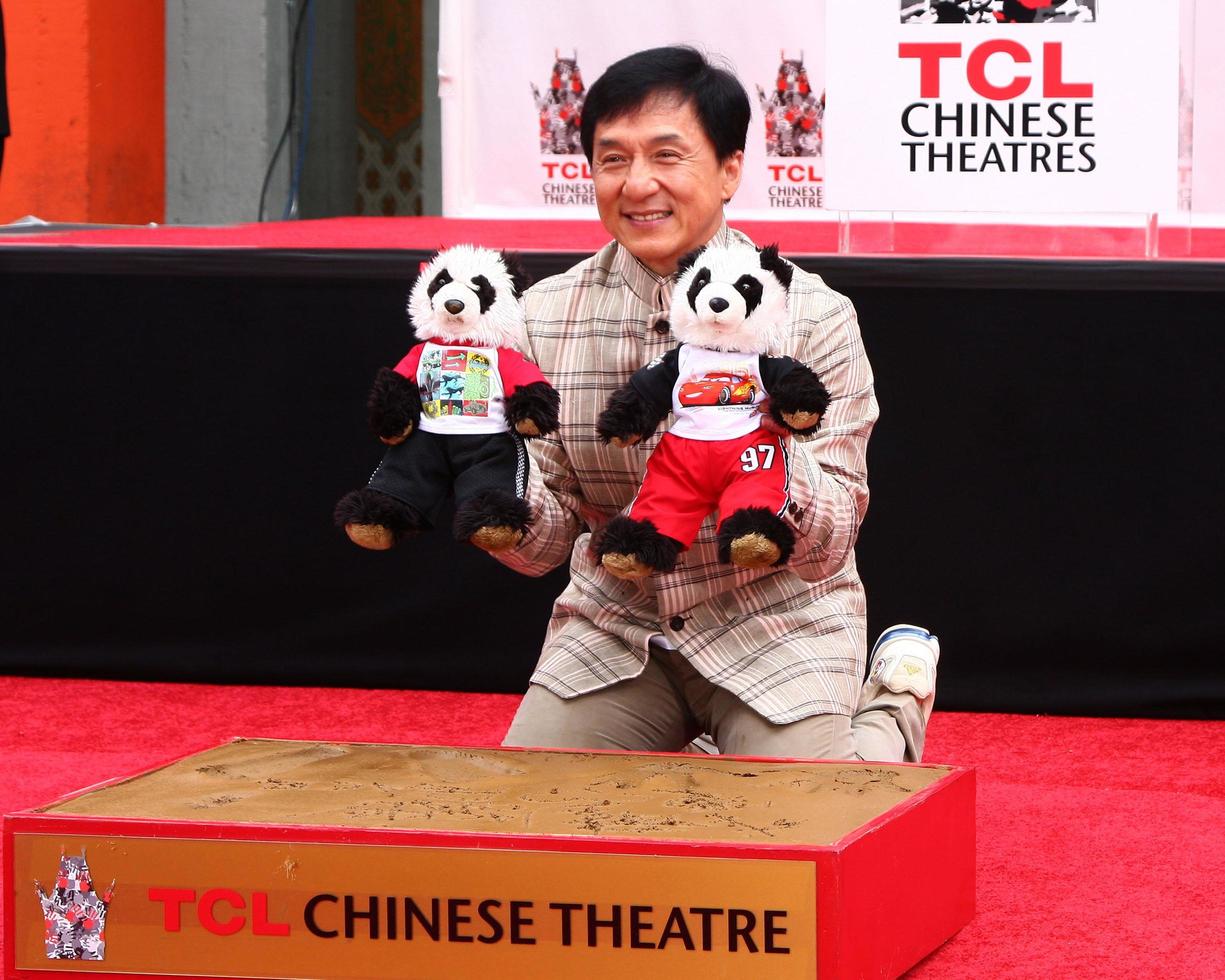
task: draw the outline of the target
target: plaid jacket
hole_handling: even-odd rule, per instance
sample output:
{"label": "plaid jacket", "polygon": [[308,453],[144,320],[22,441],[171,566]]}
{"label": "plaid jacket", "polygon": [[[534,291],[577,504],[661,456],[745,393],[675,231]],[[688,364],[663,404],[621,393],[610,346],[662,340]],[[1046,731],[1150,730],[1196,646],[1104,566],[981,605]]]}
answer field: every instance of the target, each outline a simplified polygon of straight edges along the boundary
{"label": "plaid jacket", "polygon": [[[614,242],[568,271],[535,284],[525,295],[530,355],[561,395],[561,425],[557,434],[530,442],[532,464],[528,495],[535,521],[518,547],[497,557],[521,573],[541,575],[570,558],[572,582],[556,601],[540,659],[531,680],[566,698],[637,676],[645,665],[649,640],[660,634],[712,682],[732,692],[772,722],[783,723],[822,713],[854,714],[864,671],[866,648],[865,600],[852,549],[868,502],[865,457],[868,439],[878,413],[872,375],[851,303],[816,276],[796,269],[788,298],[795,332],[784,351],[816,370],[833,397],[817,435],[788,439],[791,474],[789,520],[798,534],[792,561],[780,569],[744,570],[717,561],[713,518],[708,520],[673,572],[630,583],[613,577],[589,554],[589,534],[628,506],[644,475],[645,461],[667,424],[651,439],[627,450],[601,444],[593,425],[611,393],[638,368],[676,344],[665,324],[674,280],[660,278]],[[713,240],[719,244],[748,238],[723,226]]]}

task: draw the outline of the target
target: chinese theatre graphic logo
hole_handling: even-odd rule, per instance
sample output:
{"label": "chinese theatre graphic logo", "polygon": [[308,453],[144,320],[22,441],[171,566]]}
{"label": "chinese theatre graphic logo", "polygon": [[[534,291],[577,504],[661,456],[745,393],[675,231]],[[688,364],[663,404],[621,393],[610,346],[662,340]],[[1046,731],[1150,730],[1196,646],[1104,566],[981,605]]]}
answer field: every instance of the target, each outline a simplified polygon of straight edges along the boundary
{"label": "chinese theatre graphic logo", "polygon": [[35,884],[45,921],[45,948],[47,959],[103,960],[105,953],[104,929],[107,912],[114,888],[114,880],[102,895],[95,891],[83,848],[80,856],[68,856],[62,851],[55,885],[48,895],[36,879]]}
{"label": "chinese theatre graphic logo", "polygon": [[585,88],[575,53],[573,58],[563,58],[555,49],[555,59],[549,84],[544,93],[532,82],[531,89],[539,114],[540,136],[540,153],[545,154],[571,155],[583,153],[580,134],[581,115],[585,94]]}
{"label": "chinese theatre graphic logo", "polygon": [[995,24],[1090,23],[1095,22],[1098,0],[916,0],[900,0],[900,17],[903,24],[949,23],[954,24],[978,23]]}
{"label": "chinese theatre graphic logo", "polygon": [[822,155],[823,123],[825,108],[825,92],[818,96],[812,89],[804,63],[802,51],[798,59],[789,59],[784,52],[780,52],[780,63],[774,89],[768,96],[759,84],[757,90],[765,122],[767,155],[779,157],[816,157]]}

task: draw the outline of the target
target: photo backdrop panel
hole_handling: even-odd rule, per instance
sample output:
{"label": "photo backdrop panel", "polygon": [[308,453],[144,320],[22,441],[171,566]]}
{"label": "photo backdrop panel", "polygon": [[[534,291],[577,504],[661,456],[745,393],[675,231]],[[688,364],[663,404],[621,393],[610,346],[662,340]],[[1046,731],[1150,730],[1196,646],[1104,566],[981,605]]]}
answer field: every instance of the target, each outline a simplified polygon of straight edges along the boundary
{"label": "photo backdrop panel", "polygon": [[921,0],[827,0],[827,49],[829,206],[845,210],[1147,212],[1173,210],[1177,207],[1179,92],[1179,0],[1017,0],[1010,2],[931,3]]}
{"label": "photo backdrop panel", "polygon": [[[729,0],[629,0],[614,7],[565,8],[539,0],[491,4],[454,0],[442,7],[440,90],[443,99],[444,211],[448,216],[594,218],[591,178],[577,141],[585,89],[613,60],[655,44],[688,43],[723,58],[746,86],[753,108],[742,189],[728,210],[733,218],[834,220],[834,210],[988,213],[1038,211],[1145,213],[1190,206],[1200,212],[1225,211],[1225,129],[1209,108],[1225,95],[1225,81],[1211,39],[1225,23],[1221,5],[1187,0],[975,0],[827,0],[796,4],[764,0],[750,8]],[[1197,119],[1183,118],[1183,199],[1178,200],[1180,85],[1184,111],[1199,106]],[[1001,23],[1028,9],[1034,23]],[[924,65],[936,96],[923,96]],[[957,47],[956,57],[928,48],[931,44]]]}
{"label": "photo backdrop panel", "polygon": [[749,8],[737,2],[630,0],[611,6],[559,8],[557,3],[531,0],[496,5],[457,0],[443,7],[440,60],[444,154],[444,212],[447,216],[595,218],[596,212],[590,173],[579,142],[579,122],[587,86],[614,61],[641,49],[670,44],[690,44],[723,61],[744,84],[752,105],[744,181],[728,212],[731,217],[824,218],[824,0],[801,4],[764,0]]}

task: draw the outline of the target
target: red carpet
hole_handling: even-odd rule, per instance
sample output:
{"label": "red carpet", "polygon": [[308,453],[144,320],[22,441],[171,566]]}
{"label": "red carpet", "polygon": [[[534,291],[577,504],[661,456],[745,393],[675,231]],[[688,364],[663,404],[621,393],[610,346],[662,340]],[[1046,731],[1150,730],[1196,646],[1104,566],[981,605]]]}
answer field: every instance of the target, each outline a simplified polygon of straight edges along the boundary
{"label": "red carpet", "polygon": [[[1225,977],[1225,764],[1225,723],[936,713],[929,732],[926,761],[978,768],[978,915],[971,924],[908,975],[925,978]],[[0,813],[31,807],[101,780],[131,773],[237,735],[307,739],[493,745],[499,741],[519,699],[513,696],[298,688],[251,688],[0,677]],[[905,879],[896,884],[923,902],[923,881]]]}

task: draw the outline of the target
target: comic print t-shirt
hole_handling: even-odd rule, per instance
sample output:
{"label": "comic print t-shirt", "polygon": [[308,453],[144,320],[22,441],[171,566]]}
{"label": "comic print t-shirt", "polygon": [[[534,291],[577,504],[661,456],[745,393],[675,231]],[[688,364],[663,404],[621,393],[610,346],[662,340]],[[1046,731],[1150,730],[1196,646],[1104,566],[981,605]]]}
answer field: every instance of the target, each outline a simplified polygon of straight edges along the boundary
{"label": "comic print t-shirt", "polygon": [[440,434],[455,433],[475,434],[505,431],[506,425],[503,407],[503,385],[499,367],[499,351],[494,348],[427,342],[422,345],[414,376],[418,386],[422,409],[420,429]]}
{"label": "comic print t-shirt", "polygon": [[422,409],[420,426],[423,430],[443,434],[483,434],[507,431],[503,396],[513,396],[518,388],[545,381],[538,367],[525,359],[518,349],[468,345],[462,342],[437,343],[431,340],[415,345],[394,369],[400,375],[417,383]]}

